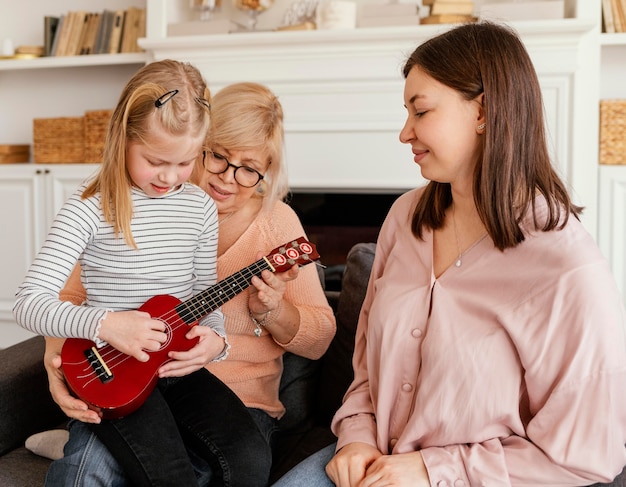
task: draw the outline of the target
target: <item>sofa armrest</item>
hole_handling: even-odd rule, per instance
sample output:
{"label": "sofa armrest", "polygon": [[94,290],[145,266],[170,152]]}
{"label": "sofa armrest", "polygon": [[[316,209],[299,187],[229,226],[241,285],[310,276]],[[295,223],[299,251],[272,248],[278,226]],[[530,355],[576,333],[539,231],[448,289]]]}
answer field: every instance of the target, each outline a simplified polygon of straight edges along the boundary
{"label": "sofa armrest", "polygon": [[47,376],[43,363],[43,356],[45,345],[43,337],[37,336],[7,348],[0,350],[0,415],[0,456],[19,446],[23,446],[26,438],[32,434],[47,429],[57,427],[63,420],[65,416],[58,406],[54,403],[49,392]]}

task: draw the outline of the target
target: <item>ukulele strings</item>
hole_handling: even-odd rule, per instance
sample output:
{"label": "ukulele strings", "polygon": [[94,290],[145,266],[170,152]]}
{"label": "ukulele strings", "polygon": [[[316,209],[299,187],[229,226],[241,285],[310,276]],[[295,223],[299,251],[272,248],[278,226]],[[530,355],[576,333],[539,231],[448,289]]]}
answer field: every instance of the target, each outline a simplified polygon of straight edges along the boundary
{"label": "ukulele strings", "polygon": [[[267,269],[271,270],[265,259],[261,259],[246,268],[236,273],[186,301],[180,303],[160,316],[152,317],[163,321],[170,326],[172,333],[184,326],[188,326],[187,322],[180,316],[179,309],[184,307],[187,311],[186,317],[190,314],[194,321],[209,313],[250,286],[252,277],[260,275],[263,270]],[[132,357],[107,344],[99,350],[100,355],[111,371]],[[97,374],[86,359],[87,371],[83,379],[93,375],[92,381],[97,378]],[[217,287],[219,291],[215,296],[211,297]]]}

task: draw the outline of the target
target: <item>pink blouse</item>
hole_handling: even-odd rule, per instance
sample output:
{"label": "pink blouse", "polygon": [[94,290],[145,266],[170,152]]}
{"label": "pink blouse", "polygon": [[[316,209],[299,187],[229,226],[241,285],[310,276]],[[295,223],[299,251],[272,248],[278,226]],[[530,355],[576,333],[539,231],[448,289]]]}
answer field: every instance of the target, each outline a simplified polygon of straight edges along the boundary
{"label": "pink blouse", "polygon": [[[355,379],[333,421],[333,430],[338,437],[338,449],[351,442],[363,442],[377,447],[383,454],[421,451],[432,485],[584,485],[613,479],[626,463],[626,349],[624,308],[608,265],[590,236],[573,216],[563,230],[547,232],[527,230],[532,219],[526,219],[526,241],[501,253],[487,236],[464,253],[461,267],[451,266],[438,278],[433,277],[433,234],[427,231],[422,242],[411,235],[410,220],[419,188],[401,196],[390,211],[379,236],[376,256],[357,331],[354,359]],[[539,200],[539,212],[545,212],[545,202]]]}

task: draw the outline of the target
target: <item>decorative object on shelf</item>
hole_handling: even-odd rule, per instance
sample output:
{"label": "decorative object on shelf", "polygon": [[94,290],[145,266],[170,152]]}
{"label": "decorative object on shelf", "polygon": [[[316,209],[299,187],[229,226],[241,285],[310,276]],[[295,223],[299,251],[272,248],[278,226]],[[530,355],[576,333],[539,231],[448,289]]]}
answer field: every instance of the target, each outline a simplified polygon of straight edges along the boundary
{"label": "decorative object on shelf", "polygon": [[626,164],[626,99],[600,100],[600,133],[599,162],[602,164]]}
{"label": "decorative object on shelf", "polygon": [[84,133],[84,163],[98,163],[102,162],[102,155],[105,143],[106,135],[113,110],[110,109],[106,110],[85,111]]}
{"label": "decorative object on shelf", "polygon": [[378,2],[372,3],[359,4],[357,26],[360,27],[373,27],[394,26],[417,25],[420,23],[419,14],[419,6],[415,3],[406,3],[395,1],[390,3],[382,3]]}
{"label": "decorative object on shelf", "polygon": [[11,163],[24,163],[29,162],[30,156],[30,145],[26,144],[0,144],[0,164]]}
{"label": "decorative object on shelf", "polygon": [[45,50],[44,46],[19,46],[15,48],[15,55],[29,55],[35,57],[40,57],[45,55]]}
{"label": "decorative object on shelf", "polygon": [[248,23],[246,29],[250,31],[255,31],[258,19],[258,15],[273,6],[275,0],[233,0],[233,5],[239,9],[248,12]]}
{"label": "decorative object on shelf", "polygon": [[487,1],[482,3],[477,13],[480,18],[489,20],[502,21],[541,20],[552,19],[563,19],[565,12],[565,0],[518,0],[514,1],[501,2]]}
{"label": "decorative object on shelf", "polygon": [[84,162],[84,117],[58,117],[60,118],[40,119],[33,119],[33,126],[34,158],[34,163],[77,163]]}
{"label": "decorative object on shelf", "polygon": [[112,109],[86,111],[82,117],[64,117],[33,120],[34,163],[100,163],[102,159],[102,152],[104,147],[107,129],[113,110]]}
{"label": "decorative object on shelf", "polygon": [[189,5],[191,9],[199,13],[199,17],[201,21],[211,21],[215,12],[220,10],[221,6],[221,0],[189,0]]}
{"label": "decorative object on shelf", "polygon": [[355,1],[339,0],[321,0],[316,9],[316,23],[318,29],[332,30],[335,29],[351,29],[356,27],[356,13],[357,5]]}
{"label": "decorative object on shelf", "polygon": [[316,23],[315,22],[316,9],[320,0],[294,0],[284,13],[281,26],[279,29],[283,30],[287,27],[296,27],[302,25],[308,25]]}

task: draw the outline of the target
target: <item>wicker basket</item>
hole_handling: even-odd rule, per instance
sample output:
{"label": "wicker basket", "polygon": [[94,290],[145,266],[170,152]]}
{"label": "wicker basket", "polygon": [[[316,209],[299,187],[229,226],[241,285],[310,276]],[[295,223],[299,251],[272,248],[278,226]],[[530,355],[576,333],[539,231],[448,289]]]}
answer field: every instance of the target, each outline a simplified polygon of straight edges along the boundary
{"label": "wicker basket", "polygon": [[34,163],[84,163],[84,117],[60,117],[62,118],[42,119],[33,119]]}
{"label": "wicker basket", "polygon": [[600,150],[599,159],[601,164],[626,164],[626,100],[600,100]]}
{"label": "wicker basket", "polygon": [[4,144],[0,146],[0,164],[11,163],[19,163],[28,162],[30,158],[30,145],[20,144],[21,145],[11,144]]}
{"label": "wicker basket", "polygon": [[105,143],[106,135],[113,110],[96,110],[85,112],[84,141],[85,141],[84,158],[84,162],[89,163],[98,163],[102,162],[102,155]]}

